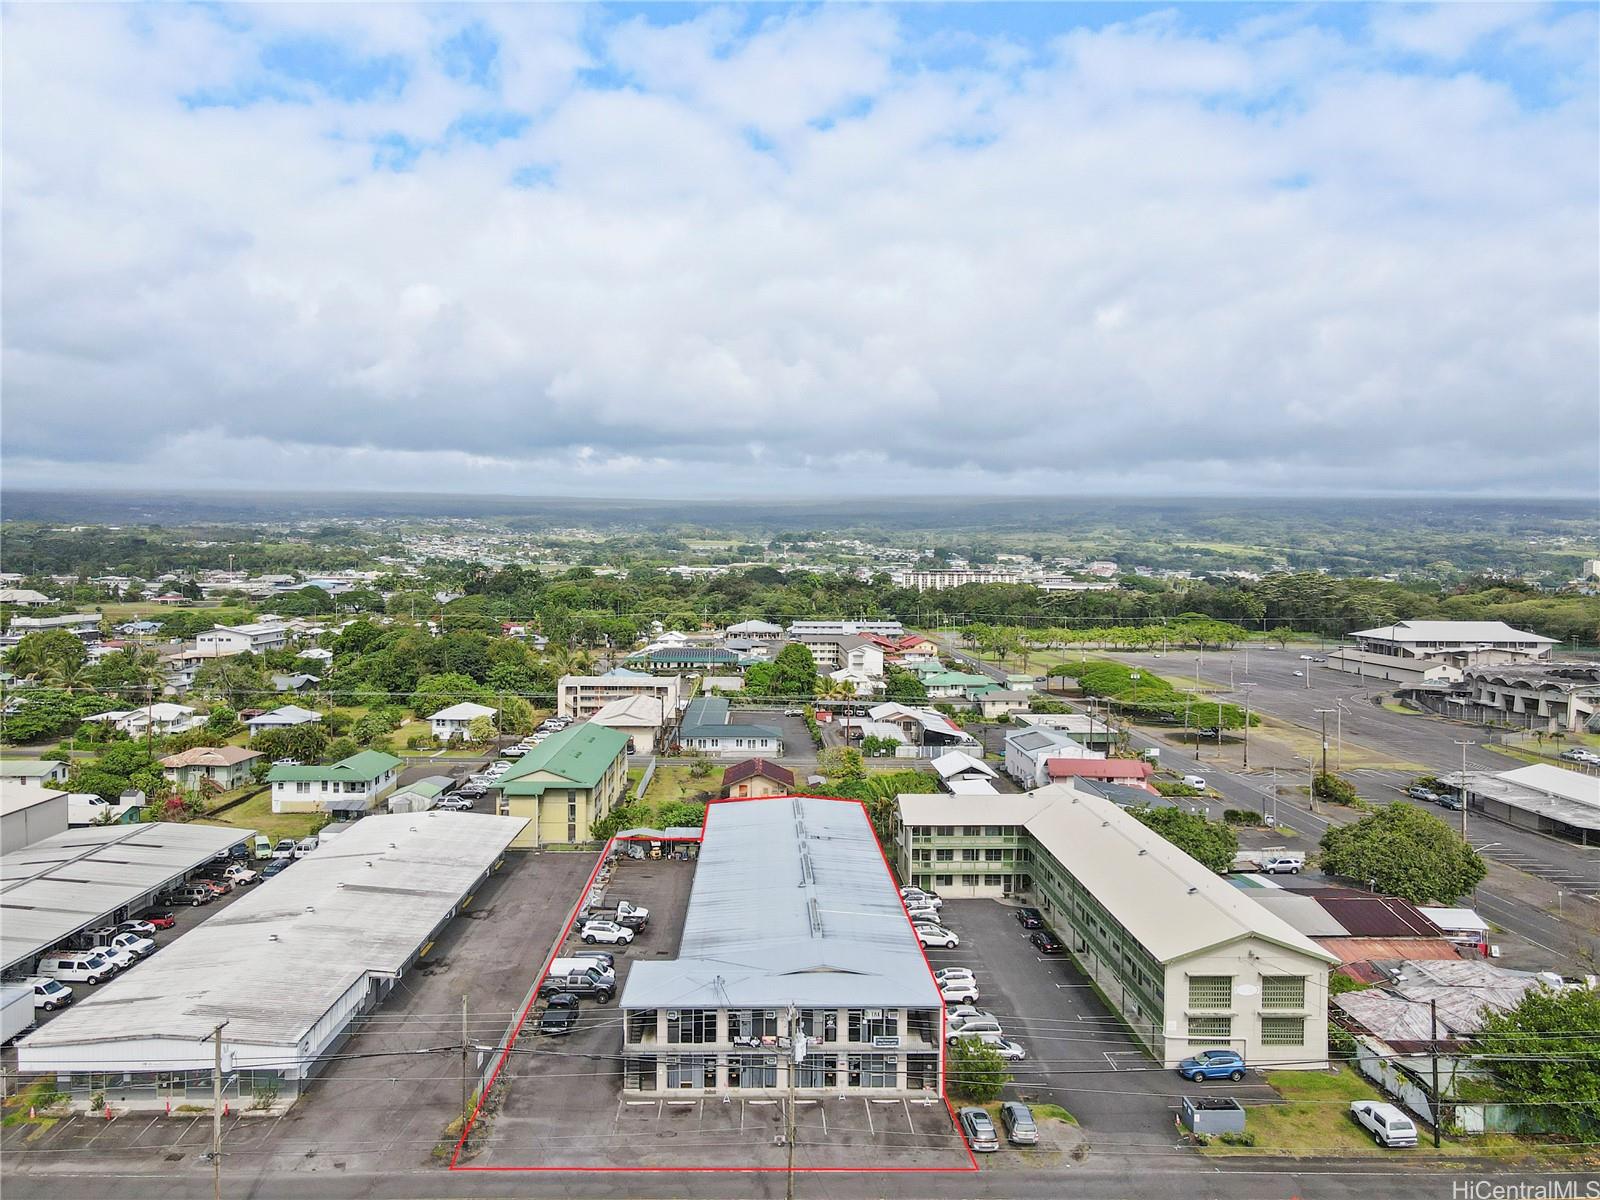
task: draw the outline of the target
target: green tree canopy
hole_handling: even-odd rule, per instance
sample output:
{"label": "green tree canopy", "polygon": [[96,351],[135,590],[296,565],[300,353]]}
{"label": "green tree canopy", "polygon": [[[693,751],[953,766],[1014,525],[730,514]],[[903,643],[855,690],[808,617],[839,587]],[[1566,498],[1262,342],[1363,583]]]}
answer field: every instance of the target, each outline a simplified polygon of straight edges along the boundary
{"label": "green tree canopy", "polygon": [[1413,805],[1396,803],[1349,825],[1329,828],[1321,840],[1321,866],[1324,872],[1368,883],[1377,890],[1419,904],[1451,904],[1478,884],[1487,872],[1482,858],[1443,820]]}
{"label": "green tree canopy", "polygon": [[1222,873],[1229,869],[1238,851],[1238,839],[1236,833],[1224,823],[1209,821],[1203,816],[1172,807],[1139,807],[1129,810],[1134,817],[1212,871]]}
{"label": "green tree canopy", "polygon": [[1542,987],[1529,991],[1515,1008],[1487,1016],[1477,1036],[1476,1049],[1489,1069],[1503,1098],[1510,1103],[1536,1105],[1548,1129],[1591,1140],[1600,1134],[1600,993],[1582,987],[1557,991]]}
{"label": "green tree canopy", "polygon": [[424,676],[418,682],[409,704],[418,717],[425,718],[439,710],[464,701],[492,704],[493,700],[487,691],[468,675],[452,672]]}
{"label": "green tree canopy", "polygon": [[809,648],[800,643],[792,643],[785,646],[774,659],[774,672],[769,695],[803,698],[813,696],[817,688],[817,669],[814,657]]}
{"label": "green tree canopy", "polygon": [[965,1037],[954,1040],[947,1058],[947,1080],[951,1091],[959,1097],[980,1104],[989,1103],[1000,1098],[1004,1087],[1012,1078],[1006,1062],[995,1048],[976,1038]]}

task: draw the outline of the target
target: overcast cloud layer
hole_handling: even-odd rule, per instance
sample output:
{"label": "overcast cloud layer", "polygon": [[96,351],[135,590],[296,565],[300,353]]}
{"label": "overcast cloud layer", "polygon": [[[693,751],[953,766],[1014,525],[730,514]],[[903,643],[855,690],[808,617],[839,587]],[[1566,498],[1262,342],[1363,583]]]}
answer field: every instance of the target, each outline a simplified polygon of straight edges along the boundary
{"label": "overcast cloud layer", "polygon": [[8,485],[299,487],[596,494],[1368,490],[1596,493],[1600,431],[1596,9],[1580,7],[1114,9],[1076,27],[1069,8],[677,9],[350,5],[243,8],[16,5],[4,9],[4,474]]}

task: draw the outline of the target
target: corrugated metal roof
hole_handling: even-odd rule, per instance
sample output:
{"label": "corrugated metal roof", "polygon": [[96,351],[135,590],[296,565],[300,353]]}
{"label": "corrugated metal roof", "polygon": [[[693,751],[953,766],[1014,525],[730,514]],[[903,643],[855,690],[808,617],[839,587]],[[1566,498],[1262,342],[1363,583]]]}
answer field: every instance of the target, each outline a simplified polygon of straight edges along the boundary
{"label": "corrugated metal roof", "polygon": [[621,1000],[624,1008],[831,1006],[879,1006],[938,1007],[941,1002],[863,808],[855,801],[781,797],[710,804],[677,961],[637,961],[630,970]]}
{"label": "corrugated metal roof", "polygon": [[1350,932],[1311,895],[1272,888],[1245,889],[1250,897],[1308,937],[1344,937]]}
{"label": "corrugated metal roof", "polygon": [[0,957],[6,971],[47,950],[75,932],[98,923],[151,890],[165,886],[224,851],[249,839],[255,831],[193,824],[155,823],[76,828],[41,840],[0,858]]}
{"label": "corrugated metal roof", "polygon": [[[594,787],[619,755],[624,754],[629,740],[626,734],[606,726],[588,723],[570,726],[552,735],[519,759],[501,778],[495,786],[509,795],[538,795],[551,786]],[[562,784],[527,779],[533,774],[549,774],[561,778]]]}
{"label": "corrugated metal roof", "polygon": [[1410,903],[1396,897],[1345,892],[1336,894],[1330,891],[1312,893],[1314,899],[1352,935],[1360,937],[1399,938],[1435,938],[1441,932]]}
{"label": "corrugated metal roof", "polygon": [[1453,943],[1441,937],[1376,937],[1331,936],[1317,938],[1318,943],[1345,962],[1439,959],[1459,959],[1459,952]]}
{"label": "corrugated metal roof", "polygon": [[[258,884],[245,895],[23,1041],[20,1060],[48,1070],[51,1047],[151,1038],[200,1039],[219,1021],[228,1020],[230,1042],[293,1046],[363,975],[398,973],[528,822],[523,818],[434,811],[366,817],[333,842],[296,863],[289,874]],[[115,1052],[107,1048],[106,1064],[114,1070]]]}
{"label": "corrugated metal roof", "polygon": [[1412,620],[1399,622],[1394,625],[1357,631],[1351,637],[1404,642],[1453,642],[1520,643],[1531,642],[1555,644],[1557,640],[1535,633],[1516,629],[1501,621]]}

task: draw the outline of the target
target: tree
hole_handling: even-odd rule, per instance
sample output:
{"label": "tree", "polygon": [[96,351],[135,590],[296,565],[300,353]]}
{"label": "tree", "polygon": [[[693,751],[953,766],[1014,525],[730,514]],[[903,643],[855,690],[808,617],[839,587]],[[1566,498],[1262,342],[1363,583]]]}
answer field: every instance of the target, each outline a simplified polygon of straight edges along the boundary
{"label": "tree", "polygon": [[660,827],[677,826],[699,827],[703,825],[706,808],[706,804],[690,801],[668,801],[657,807],[656,822]]}
{"label": "tree", "polygon": [[910,704],[921,704],[927,701],[928,696],[926,687],[915,673],[899,667],[889,667],[885,673],[886,698],[891,701]]}
{"label": "tree", "polygon": [[418,717],[426,718],[436,711],[464,701],[491,703],[491,699],[487,691],[468,675],[453,673],[426,675],[419,680],[410,701],[410,707]]}
{"label": "tree", "polygon": [[226,737],[236,733],[241,726],[236,711],[228,706],[219,704],[213,707],[207,717],[206,729],[209,734]]}
{"label": "tree", "polygon": [[83,667],[87,654],[83,641],[67,630],[56,629],[31,632],[24,635],[10,653],[7,660],[14,674],[22,678],[33,679],[53,679],[58,676],[71,673]]}
{"label": "tree", "polygon": [[467,733],[468,740],[474,744],[483,745],[493,740],[497,733],[494,716],[481,716],[469,721]]}
{"label": "tree", "polygon": [[251,747],[261,752],[268,763],[281,758],[294,758],[304,763],[313,763],[321,760],[328,747],[329,735],[319,722],[308,722],[285,728],[268,730],[258,734],[251,740]]}
{"label": "tree", "polygon": [[1347,806],[1359,797],[1356,788],[1343,778],[1331,772],[1319,772],[1313,777],[1313,793],[1318,799]]}
{"label": "tree", "polygon": [[1493,1076],[1496,1088],[1505,1101],[1521,1105],[1533,1105],[1548,1129],[1589,1140],[1600,1134],[1600,992],[1582,988],[1555,990],[1539,986],[1525,994],[1515,1008],[1486,1016],[1475,1040],[1477,1052]]}
{"label": "tree", "polygon": [[712,775],[713,767],[709,759],[702,757],[698,757],[690,764],[689,773],[690,777],[696,779],[704,779]]}
{"label": "tree", "polygon": [[767,696],[773,694],[773,687],[776,676],[776,666],[772,663],[754,663],[746,670],[744,678],[744,690],[752,696]]}
{"label": "tree", "polygon": [[818,766],[819,772],[836,780],[866,777],[862,752],[851,747],[831,747],[818,752]]}
{"label": "tree", "polygon": [[996,1049],[977,1038],[963,1037],[955,1040],[947,1057],[947,1081],[951,1091],[961,1098],[981,1104],[997,1100],[1012,1077],[1005,1061]]}
{"label": "tree", "polygon": [[1237,834],[1223,823],[1211,822],[1202,816],[1171,807],[1157,808],[1140,806],[1130,810],[1131,815],[1212,871],[1223,874],[1230,868],[1238,851]]}
{"label": "tree", "polygon": [[629,802],[616,805],[606,816],[596,819],[591,825],[590,834],[592,839],[598,841],[606,841],[623,829],[644,825],[649,817],[649,809],[643,803]]}
{"label": "tree", "polygon": [[1321,840],[1321,867],[1325,873],[1347,877],[1417,904],[1452,903],[1476,886],[1487,872],[1483,860],[1448,824],[1424,810],[1407,804],[1393,804],[1352,824],[1328,829]]}
{"label": "tree", "polygon": [[814,657],[808,647],[799,643],[790,643],[780,650],[773,663],[774,671],[769,695],[804,698],[815,695],[817,687],[817,670]]}
{"label": "tree", "polygon": [[863,739],[861,746],[862,754],[867,757],[874,757],[893,756],[900,743],[895,738],[883,736],[869,735]]}

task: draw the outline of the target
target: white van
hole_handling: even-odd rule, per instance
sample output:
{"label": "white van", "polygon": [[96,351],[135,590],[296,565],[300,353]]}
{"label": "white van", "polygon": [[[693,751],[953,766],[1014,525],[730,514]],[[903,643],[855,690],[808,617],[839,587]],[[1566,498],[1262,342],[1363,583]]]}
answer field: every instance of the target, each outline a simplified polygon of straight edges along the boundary
{"label": "white van", "polygon": [[117,974],[114,965],[98,953],[91,951],[78,951],[59,954],[42,959],[38,969],[41,976],[69,982],[83,982],[94,985]]}
{"label": "white van", "polygon": [[1182,783],[1186,786],[1201,791],[1207,790],[1207,784],[1205,778],[1201,776],[1190,774],[1182,777]]}
{"label": "white van", "polygon": [[1415,1147],[1418,1143],[1418,1133],[1415,1123],[1395,1105],[1379,1101],[1363,1100],[1350,1103],[1350,1110],[1353,1117],[1360,1125],[1373,1135],[1377,1144],[1388,1147]]}
{"label": "white van", "polygon": [[296,859],[302,858],[315,851],[320,843],[316,834],[302,839],[296,844],[292,852],[292,857]]}

